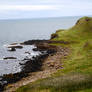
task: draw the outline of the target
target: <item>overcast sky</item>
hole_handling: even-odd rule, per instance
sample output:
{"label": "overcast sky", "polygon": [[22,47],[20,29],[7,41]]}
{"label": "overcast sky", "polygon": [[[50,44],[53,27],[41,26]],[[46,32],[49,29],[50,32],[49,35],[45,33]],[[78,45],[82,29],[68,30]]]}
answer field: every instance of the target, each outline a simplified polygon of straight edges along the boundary
{"label": "overcast sky", "polygon": [[0,0],[0,19],[9,19],[24,18],[33,18],[48,17],[54,17],[69,16],[79,16],[84,15],[82,16],[92,15],[92,0]]}

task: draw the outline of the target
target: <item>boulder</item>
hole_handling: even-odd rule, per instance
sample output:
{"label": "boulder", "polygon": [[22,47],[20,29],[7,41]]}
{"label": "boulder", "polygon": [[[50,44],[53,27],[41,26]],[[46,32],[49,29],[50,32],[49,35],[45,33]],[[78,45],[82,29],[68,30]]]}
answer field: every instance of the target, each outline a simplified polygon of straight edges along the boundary
{"label": "boulder", "polygon": [[18,59],[15,57],[7,57],[3,58],[4,60],[11,59]]}
{"label": "boulder", "polygon": [[24,47],[20,45],[10,45],[12,46],[8,46],[8,48],[13,48],[11,49],[15,48],[22,49]]}
{"label": "boulder", "polygon": [[51,35],[51,39],[57,38],[58,36],[58,34],[54,33]]}
{"label": "boulder", "polygon": [[7,51],[16,51],[16,49],[15,48],[11,48]]}

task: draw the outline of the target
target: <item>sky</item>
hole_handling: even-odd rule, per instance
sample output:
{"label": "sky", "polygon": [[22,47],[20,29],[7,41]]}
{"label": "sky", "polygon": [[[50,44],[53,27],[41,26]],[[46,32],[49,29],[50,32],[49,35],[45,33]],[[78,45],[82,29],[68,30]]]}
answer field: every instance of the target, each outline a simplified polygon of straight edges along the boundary
{"label": "sky", "polygon": [[38,18],[51,17],[55,17],[70,16],[85,16],[92,15],[92,0],[0,0],[0,19],[15,19],[30,18]]}

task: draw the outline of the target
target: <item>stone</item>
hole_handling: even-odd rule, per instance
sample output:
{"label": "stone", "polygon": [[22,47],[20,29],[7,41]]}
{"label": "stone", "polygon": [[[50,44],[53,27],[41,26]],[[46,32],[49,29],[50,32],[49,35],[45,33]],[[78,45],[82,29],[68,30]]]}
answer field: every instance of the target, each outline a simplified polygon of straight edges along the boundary
{"label": "stone", "polygon": [[18,59],[15,57],[7,57],[3,58],[4,60],[11,59]]}
{"label": "stone", "polygon": [[20,45],[10,45],[12,46],[8,46],[8,48],[15,48],[22,49],[24,47]]}
{"label": "stone", "polygon": [[9,49],[11,50],[7,50],[10,51],[16,51],[16,49],[14,48]]}

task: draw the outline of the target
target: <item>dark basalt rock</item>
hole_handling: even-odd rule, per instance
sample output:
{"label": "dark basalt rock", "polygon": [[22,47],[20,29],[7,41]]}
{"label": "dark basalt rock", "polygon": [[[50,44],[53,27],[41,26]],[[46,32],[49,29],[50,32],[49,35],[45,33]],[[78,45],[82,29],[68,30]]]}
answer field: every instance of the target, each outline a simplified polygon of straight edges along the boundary
{"label": "dark basalt rock", "polygon": [[14,48],[9,48],[11,49],[7,51],[16,51],[16,49]]}
{"label": "dark basalt rock", "polygon": [[[18,81],[22,78],[26,77],[30,74],[29,73],[38,71],[42,69],[41,67],[42,67],[45,57],[46,58],[50,55],[54,54],[56,52],[55,47],[49,45],[45,43],[46,44],[39,44],[37,45],[37,49],[39,52],[40,50],[42,54],[41,54],[38,56],[30,58],[32,59],[28,58],[24,58],[23,62],[24,61],[26,61],[26,62],[22,64],[21,62],[20,64],[22,67],[22,71],[18,73],[12,74],[7,74],[3,76],[1,80],[3,82],[1,83],[0,84],[0,92],[4,89],[4,87],[10,83],[14,83]],[[16,59],[16,57],[6,57],[3,59]],[[25,53],[29,53],[30,54],[29,52],[25,52]],[[40,40],[38,43],[41,42]]]}
{"label": "dark basalt rock", "polygon": [[27,51],[26,53],[25,51],[25,53],[30,55],[31,53]]}
{"label": "dark basalt rock", "polygon": [[47,44],[49,44],[56,43],[54,44],[59,43],[66,44],[70,44],[70,42],[68,41],[58,41],[46,40],[30,40],[26,41],[22,43],[19,44],[24,45],[37,45],[35,46],[42,44],[42,45]]}
{"label": "dark basalt rock", "polygon": [[3,58],[4,60],[11,59],[18,59],[15,57],[7,57]]}
{"label": "dark basalt rock", "polygon": [[13,49],[17,48],[18,49],[22,49],[23,47],[24,46],[16,45],[11,45],[13,46],[8,46],[8,48],[12,48]]}
{"label": "dark basalt rock", "polygon": [[33,44],[37,45],[36,44],[44,43],[48,43],[49,40],[30,40],[26,41],[22,43],[19,44],[28,45],[35,45]]}
{"label": "dark basalt rock", "polygon": [[39,51],[38,48],[34,48],[31,50],[35,51]]}

